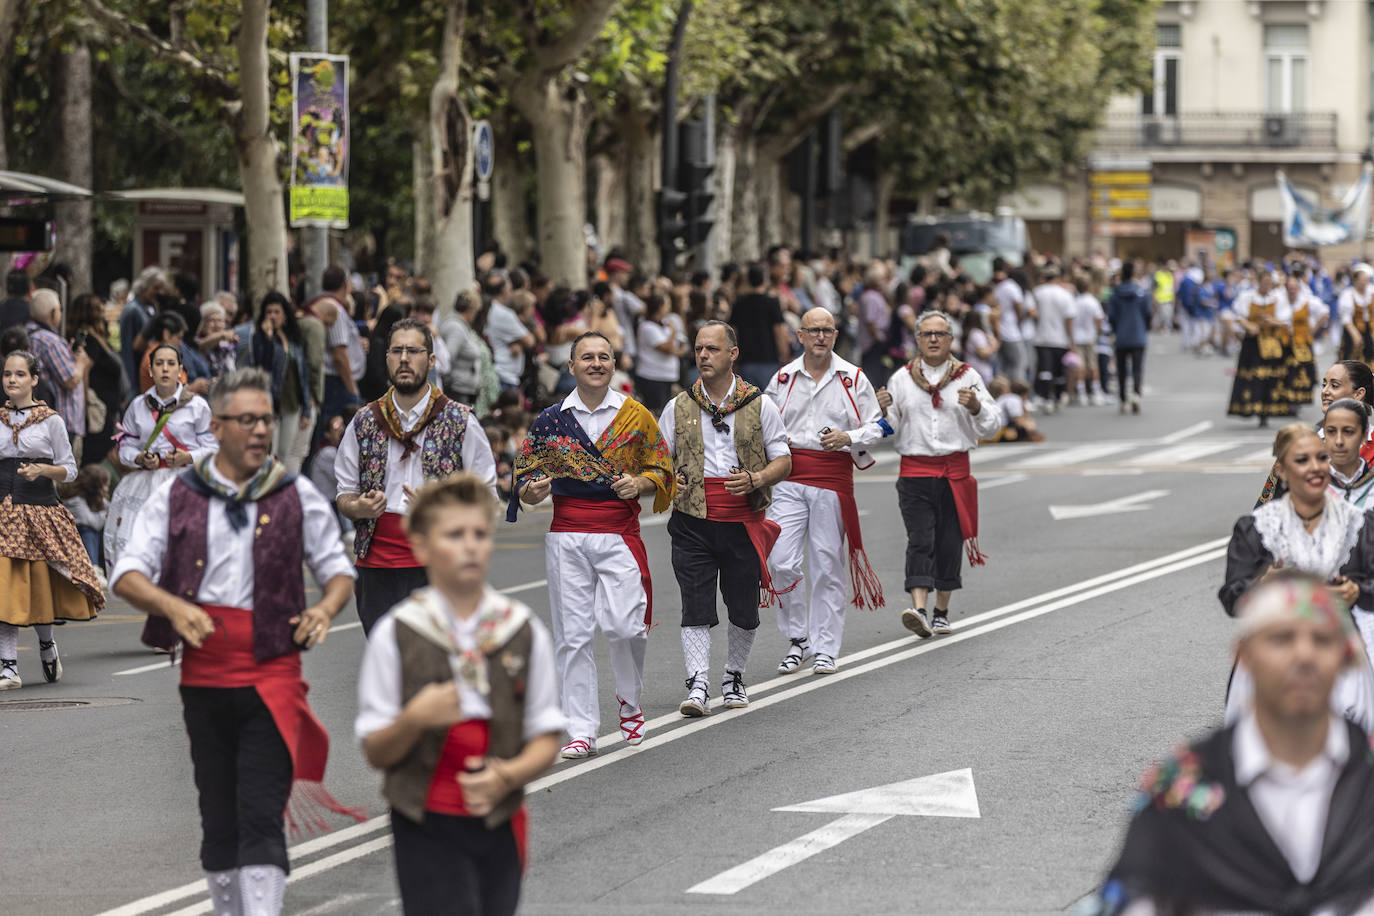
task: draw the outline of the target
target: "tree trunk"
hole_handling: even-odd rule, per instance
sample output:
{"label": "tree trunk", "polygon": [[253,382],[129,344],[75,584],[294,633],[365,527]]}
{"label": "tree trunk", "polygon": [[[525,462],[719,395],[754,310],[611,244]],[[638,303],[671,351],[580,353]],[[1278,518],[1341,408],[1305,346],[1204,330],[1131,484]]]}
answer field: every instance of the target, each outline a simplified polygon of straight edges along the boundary
{"label": "tree trunk", "polygon": [[602,253],[621,243],[626,236],[626,203],[625,182],[621,158],[616,151],[594,155],[592,162],[592,169],[596,185],[595,189],[596,231]]}
{"label": "tree trunk", "polygon": [[496,152],[496,162],[492,179],[492,205],[493,233],[512,265],[527,259],[532,250],[528,214],[528,199],[526,157],[521,155],[514,139],[513,116],[503,124],[493,121],[493,129]]}
{"label": "tree trunk", "polygon": [[897,173],[891,169],[880,173],[876,182],[875,199],[875,256],[882,257],[896,250],[891,239],[890,212],[893,196],[897,183]]}
{"label": "tree trunk", "polygon": [[732,234],[739,126],[733,123],[724,123],[718,133],[715,154],[716,169],[713,178],[713,188],[715,195],[715,224],[712,231],[711,242],[714,254],[713,263],[718,266],[733,260],[735,256],[732,247]]}
{"label": "tree trunk", "polygon": [[730,259],[741,263],[757,259],[760,255],[759,231],[760,227],[759,196],[757,162],[758,146],[756,138],[747,127],[741,126],[737,133],[737,159],[734,179],[733,208],[730,223]]}
{"label": "tree trunk", "polygon": [[285,210],[282,185],[278,165],[278,143],[271,131],[269,98],[270,94],[267,38],[270,0],[244,0],[237,38],[241,107],[234,119],[233,132],[245,203],[245,220],[248,227],[247,262],[247,290],[255,303],[270,290],[289,291]]}
{"label": "tree trunk", "polygon": [[[61,180],[89,189],[92,183],[91,64],[89,47],[79,44],[58,57],[58,103],[60,136],[58,169]],[[54,260],[68,265],[71,270],[71,292],[76,293],[92,292],[92,204],[90,200],[62,202],[54,208],[57,240]],[[202,285],[209,285],[211,278],[202,278]]]}
{"label": "tree trunk", "polygon": [[429,276],[436,250],[433,187],[433,165],[429,144],[431,139],[428,130],[416,136],[412,143],[412,186],[414,202],[414,248],[417,274]]}
{"label": "tree trunk", "polygon": [[658,138],[654,128],[654,114],[636,111],[620,119],[618,132],[622,140],[621,155],[624,180],[623,186],[626,223],[623,239],[624,249],[630,262],[641,270],[657,264],[659,259],[657,236],[655,190],[659,185],[658,174],[661,169],[658,153]]}
{"label": "tree trunk", "polygon": [[589,123],[586,97],[579,87],[562,84],[552,76],[541,76],[512,94],[515,103],[532,128],[536,158],[538,239],[542,271],[555,284],[577,289],[586,286],[587,272],[584,226],[586,211],[585,200],[586,140]]}
{"label": "tree trunk", "polygon": [[428,195],[432,200],[428,214],[433,219],[433,252],[427,260],[427,270],[436,302],[446,311],[452,306],[459,290],[470,287],[474,280],[473,245],[473,185],[472,122],[458,94],[461,53],[466,13],[466,0],[448,0],[446,14],[439,74],[431,90],[428,125],[428,147],[431,181]]}
{"label": "tree trunk", "polygon": [[758,189],[759,239],[762,249],[786,241],[782,218],[782,206],[783,178],[780,160],[768,156],[761,150],[755,166],[755,182]]}

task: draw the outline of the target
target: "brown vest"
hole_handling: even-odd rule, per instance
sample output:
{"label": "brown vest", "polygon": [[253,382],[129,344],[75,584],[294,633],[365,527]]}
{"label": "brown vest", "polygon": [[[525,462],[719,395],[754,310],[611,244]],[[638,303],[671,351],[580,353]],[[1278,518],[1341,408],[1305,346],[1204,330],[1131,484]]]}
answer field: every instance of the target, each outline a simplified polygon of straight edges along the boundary
{"label": "brown vest", "polygon": [[[488,655],[488,678],[491,690],[488,699],[492,712],[489,722],[488,756],[504,759],[514,758],[526,746],[523,734],[526,690],[532,641],[531,626],[527,621],[507,643]],[[424,731],[407,756],[384,774],[382,793],[391,807],[418,824],[423,821],[428,790],[447,738],[448,728],[437,728]],[[395,631],[401,666],[401,701],[403,706],[427,684],[451,681],[454,677],[448,652],[403,622],[396,620]],[[525,791],[520,787],[506,796],[484,819],[488,828],[495,828],[508,820],[520,806]]]}
{"label": "brown vest", "polygon": [[[705,450],[700,406],[684,391],[674,401],[674,439],[673,460],[677,485],[673,508],[698,519],[707,516],[704,478]],[[731,426],[741,467],[749,471],[761,471],[768,463],[762,430],[761,411],[763,395],[729,415],[727,421]],[[771,487],[764,487],[749,494],[750,508],[756,511],[766,509],[771,501]],[[711,435],[720,435],[712,428]]]}

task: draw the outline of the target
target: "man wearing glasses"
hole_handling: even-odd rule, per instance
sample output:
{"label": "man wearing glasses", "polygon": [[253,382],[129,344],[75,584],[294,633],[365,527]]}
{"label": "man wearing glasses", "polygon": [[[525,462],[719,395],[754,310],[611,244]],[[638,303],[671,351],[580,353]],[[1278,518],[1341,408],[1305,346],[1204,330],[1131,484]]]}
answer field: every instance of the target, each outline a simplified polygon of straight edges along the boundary
{"label": "man wearing glasses", "polygon": [[853,467],[868,468],[875,462],[862,448],[893,432],[883,420],[880,398],[890,403],[885,391],[879,396],[865,373],[833,353],[837,330],[832,314],[822,307],[804,313],[798,335],[804,353],[772,376],[765,393],[778,405],[789,438],[792,461],[790,477],[776,485],[767,517],[778,523],[782,531],[769,557],[775,581],[786,583],[802,580],[803,555],[809,550],[810,588],[809,614],[804,587],[782,594],[777,626],[791,645],[778,667],[780,675],[797,671],[808,657],[814,656],[813,671],[817,674],[835,673],[848,594],[843,573],[845,538],[849,541],[849,563],[855,607],[874,609],[884,604],[881,583],[864,553],[853,487]]}
{"label": "man wearing glasses", "polygon": [[[888,385],[892,401],[886,417],[896,431],[895,447],[901,458],[897,489],[899,505],[908,534],[904,588],[910,593],[913,607],[902,612],[902,624],[923,639],[950,632],[949,603],[953,591],[961,588],[961,547],[967,551],[971,566],[986,563],[977,543],[977,485],[969,470],[969,451],[976,447],[980,438],[992,438],[1000,430],[1000,414],[981,377],[971,366],[951,357],[953,339],[951,319],[941,311],[923,314],[917,330],[919,357],[894,373]],[[927,616],[926,603],[930,590],[936,590],[933,619]]]}
{"label": "man wearing glasses", "polygon": [[681,592],[683,649],[686,663],[688,696],[679,706],[684,717],[708,715],[710,631],[718,622],[715,593],[718,583],[729,617],[727,660],[722,685],[724,708],[743,708],[749,704],[743,676],[760,617],[758,611],[761,590],[768,604],[776,594],[766,561],[779,532],[778,524],[765,519],[772,486],[788,476],[792,464],[785,429],[776,405],[732,370],[739,353],[735,330],[722,321],[708,321],[697,333],[694,352],[700,379],[667,405],[658,423],[672,460],[677,485],[668,530],[672,540],[672,561]]}
{"label": "man wearing glasses", "polygon": [[412,552],[402,523],[410,498],[424,483],[466,469],[496,488],[496,467],[486,434],[468,407],[450,399],[426,380],[435,363],[431,331],[425,323],[408,317],[397,322],[390,331],[386,359],[390,388],[377,400],[363,407],[353,418],[339,443],[336,461],[339,511],[356,527],[357,607],[365,632],[390,608],[408,597],[411,592],[428,584],[425,570]]}

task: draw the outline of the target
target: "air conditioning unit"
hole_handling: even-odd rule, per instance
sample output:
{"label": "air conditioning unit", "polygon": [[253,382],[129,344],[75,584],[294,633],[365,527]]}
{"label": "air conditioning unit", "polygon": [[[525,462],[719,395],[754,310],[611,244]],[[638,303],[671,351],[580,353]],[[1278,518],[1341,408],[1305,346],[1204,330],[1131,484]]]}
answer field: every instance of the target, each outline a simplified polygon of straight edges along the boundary
{"label": "air conditioning unit", "polygon": [[1163,126],[1159,121],[1153,120],[1144,122],[1143,126],[1143,132],[1142,141],[1144,146],[1157,146],[1162,145],[1163,139]]}
{"label": "air conditioning unit", "polygon": [[1285,147],[1298,145],[1300,141],[1298,124],[1285,114],[1265,115],[1263,125],[1265,145],[1273,147]]}

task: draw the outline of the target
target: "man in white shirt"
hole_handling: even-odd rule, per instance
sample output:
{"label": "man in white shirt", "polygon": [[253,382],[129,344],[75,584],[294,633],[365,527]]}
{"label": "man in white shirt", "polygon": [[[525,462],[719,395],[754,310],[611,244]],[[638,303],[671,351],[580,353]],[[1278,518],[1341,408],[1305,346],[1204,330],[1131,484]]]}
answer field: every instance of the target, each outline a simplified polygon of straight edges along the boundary
{"label": "man in white shirt", "polygon": [[527,348],[535,346],[535,338],[513,309],[503,303],[502,299],[510,294],[510,285],[504,274],[493,271],[486,284],[486,290],[491,299],[485,329],[486,336],[491,346],[494,369],[502,388],[519,388],[525,368]]}
{"label": "man in white shirt", "polygon": [[357,607],[365,631],[369,631],[382,614],[428,582],[422,565],[413,553],[402,522],[410,499],[423,483],[466,469],[496,488],[496,469],[488,438],[469,408],[449,399],[426,379],[434,364],[431,330],[423,322],[408,318],[396,322],[390,333],[386,358],[391,387],[382,397],[362,408],[350,422],[340,442],[335,462],[339,511],[354,523],[356,534],[354,548],[358,570]]}
{"label": "man in white shirt", "polygon": [[[966,550],[972,566],[986,562],[977,545],[977,485],[969,473],[969,453],[981,439],[992,439],[1001,428],[1000,412],[979,375],[968,365],[952,358],[952,320],[941,311],[922,315],[917,334],[920,357],[894,373],[887,387],[893,401],[886,418],[896,431],[895,446],[901,458],[897,491],[908,538],[904,587],[911,594],[912,608],[902,611],[902,624],[923,639],[952,631],[948,616],[951,593],[961,587],[961,549]],[[933,619],[927,616],[926,603],[930,590],[936,591]]]}
{"label": "man in white shirt", "polygon": [[1062,280],[1058,267],[1051,263],[1042,272],[1043,282],[1032,291],[1037,315],[1035,336],[1036,364],[1035,391],[1046,412],[1052,412],[1057,408],[1066,388],[1064,358],[1072,345],[1073,323],[1075,308],[1073,296]]}
{"label": "man in white shirt", "polygon": [[760,590],[769,604],[777,594],[768,567],[768,556],[779,534],[779,525],[765,518],[772,487],[790,474],[791,459],[783,420],[774,402],[732,371],[739,354],[734,328],[713,319],[699,329],[693,349],[701,378],[667,405],[658,423],[673,462],[677,486],[668,530],[672,540],[672,560],[682,599],[682,639],[686,664],[688,696],[678,708],[685,717],[708,715],[710,631],[718,622],[715,592],[718,584],[729,618],[727,659],[722,686],[724,708],[742,708],[748,706],[744,672],[759,622]]}
{"label": "man in white shirt", "polygon": [[1021,330],[1021,322],[1026,314],[1024,293],[1019,284],[1010,276],[1006,262],[1001,257],[994,259],[994,294],[1000,310],[998,334],[1001,344],[998,353],[1001,371],[1009,380],[1019,378],[1030,380],[1027,352]]}
{"label": "man in white shirt", "polygon": [[[778,614],[778,628],[791,645],[777,668],[782,675],[797,671],[808,657],[814,656],[813,671],[818,674],[835,673],[848,597],[844,573],[846,536],[850,546],[848,557],[856,607],[875,609],[884,605],[881,583],[864,554],[853,487],[853,467],[869,468],[875,463],[863,448],[892,433],[883,421],[879,399],[869,378],[855,366],[832,353],[837,333],[834,317],[826,308],[816,307],[803,314],[798,338],[805,352],[772,376],[765,392],[779,408],[789,438],[792,464],[790,478],[775,485],[768,518],[778,523],[782,532],[770,555],[773,578],[782,583],[799,582],[798,587],[783,594]],[[804,555],[809,552],[810,585],[809,614],[805,585],[801,584]]]}
{"label": "man in white shirt", "polygon": [[321,282],[323,294],[305,305],[303,312],[319,320],[325,326],[324,385],[324,400],[317,423],[314,442],[317,447],[330,418],[339,414],[344,406],[360,404],[359,383],[366,371],[366,356],[358,328],[351,311],[352,300],[347,272],[337,264],[325,269]]}
{"label": "man in white shirt", "polygon": [[1233,727],[1221,729],[1154,767],[1142,780],[1142,792],[1120,856],[1100,894],[1104,912],[1144,916],[1165,912],[1285,912],[1311,914],[1374,913],[1374,755],[1360,727],[1331,713],[1331,693],[1346,668],[1370,664],[1347,608],[1324,582],[1279,572],[1253,590],[1240,606],[1237,659],[1255,678],[1253,708]]}

